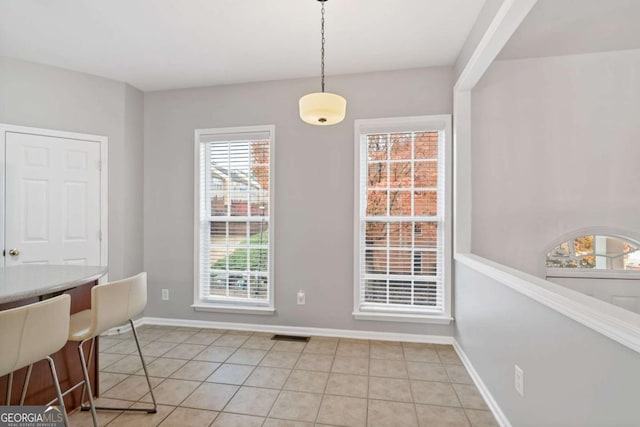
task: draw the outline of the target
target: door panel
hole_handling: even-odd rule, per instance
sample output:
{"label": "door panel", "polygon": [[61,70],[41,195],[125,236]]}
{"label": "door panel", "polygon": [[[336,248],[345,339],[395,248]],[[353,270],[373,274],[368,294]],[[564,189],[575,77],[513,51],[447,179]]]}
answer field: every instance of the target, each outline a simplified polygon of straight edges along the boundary
{"label": "door panel", "polygon": [[[96,142],[8,132],[6,139],[6,207],[5,266],[27,263],[53,264],[100,265],[100,188],[100,144]],[[9,254],[9,249],[18,249],[20,253],[14,256]]]}

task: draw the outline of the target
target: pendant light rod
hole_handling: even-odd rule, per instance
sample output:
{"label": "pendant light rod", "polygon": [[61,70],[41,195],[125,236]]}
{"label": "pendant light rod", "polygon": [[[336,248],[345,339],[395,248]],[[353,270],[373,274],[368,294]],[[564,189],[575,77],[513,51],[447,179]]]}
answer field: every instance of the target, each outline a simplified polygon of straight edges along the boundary
{"label": "pendant light rod", "polygon": [[317,0],[321,2],[321,91],[325,93],[325,32],[325,4],[326,0]]}
{"label": "pendant light rod", "polygon": [[346,111],[346,99],[338,94],[325,92],[325,2],[328,0],[318,0],[321,4],[321,92],[312,93],[302,96],[299,100],[299,110],[300,118],[305,122],[313,125],[324,126],[337,124],[344,120]]}

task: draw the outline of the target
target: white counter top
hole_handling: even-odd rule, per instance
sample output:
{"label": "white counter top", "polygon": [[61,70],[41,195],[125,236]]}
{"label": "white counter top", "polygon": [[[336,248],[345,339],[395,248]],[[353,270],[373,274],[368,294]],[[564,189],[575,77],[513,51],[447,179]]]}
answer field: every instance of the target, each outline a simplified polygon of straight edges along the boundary
{"label": "white counter top", "polygon": [[49,265],[20,265],[0,269],[0,303],[5,303],[67,290],[97,280],[107,272],[107,268],[102,266]]}

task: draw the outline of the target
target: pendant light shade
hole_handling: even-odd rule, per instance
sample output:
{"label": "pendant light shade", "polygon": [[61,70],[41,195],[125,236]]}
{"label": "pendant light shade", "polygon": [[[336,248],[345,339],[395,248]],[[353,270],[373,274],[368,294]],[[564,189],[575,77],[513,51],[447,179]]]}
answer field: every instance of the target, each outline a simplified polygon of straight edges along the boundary
{"label": "pendant light shade", "polygon": [[346,111],[346,99],[339,95],[326,92],[317,92],[308,94],[300,98],[299,103],[300,118],[307,123],[315,125],[331,125],[339,123],[344,119]]}
{"label": "pendant light shade", "polygon": [[325,12],[324,3],[328,0],[318,0],[321,4],[321,84],[321,92],[311,93],[300,98],[299,103],[299,110],[300,118],[305,122],[314,125],[323,126],[337,124],[344,120],[346,112],[346,99],[339,95],[331,93],[325,92],[324,55],[325,57]]}

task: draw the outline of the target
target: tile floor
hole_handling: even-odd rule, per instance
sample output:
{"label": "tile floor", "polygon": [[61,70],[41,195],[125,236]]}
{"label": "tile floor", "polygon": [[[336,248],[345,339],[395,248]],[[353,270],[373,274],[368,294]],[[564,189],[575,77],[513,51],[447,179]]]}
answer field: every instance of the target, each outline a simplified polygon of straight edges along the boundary
{"label": "tile floor", "polygon": [[[399,426],[497,426],[496,422],[454,350],[451,346],[313,337],[308,343],[273,341],[270,334],[236,331],[150,326],[142,326],[138,331],[158,405],[158,414],[99,412],[100,425],[121,426],[242,426]],[[102,337],[100,341],[100,406],[146,407],[151,400],[131,332],[116,336]],[[91,426],[90,413],[74,412],[70,418],[72,426]]]}

